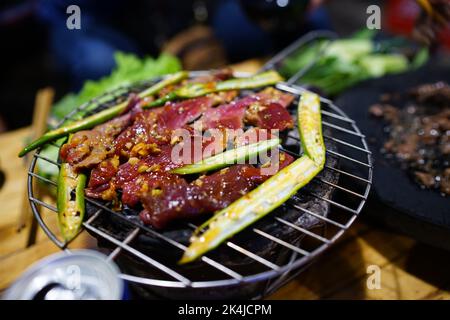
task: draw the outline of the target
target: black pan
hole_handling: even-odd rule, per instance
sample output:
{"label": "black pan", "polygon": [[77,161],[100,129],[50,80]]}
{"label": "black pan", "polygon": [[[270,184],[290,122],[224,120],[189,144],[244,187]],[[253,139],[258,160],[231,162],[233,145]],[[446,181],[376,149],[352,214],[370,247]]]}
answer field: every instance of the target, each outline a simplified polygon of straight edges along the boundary
{"label": "black pan", "polygon": [[[403,93],[410,88],[423,84],[444,81],[450,84],[450,65],[441,60],[429,64],[417,70],[399,75],[388,76],[364,82],[343,94],[336,100],[336,104],[340,106],[347,114],[351,118],[355,120],[366,135],[374,161],[374,170],[372,198],[366,211],[376,218],[392,227],[411,235],[420,240],[431,244],[450,249],[450,197],[444,197],[438,191],[423,189],[413,181],[407,171],[402,169],[391,160],[386,159],[380,151],[386,138],[386,134],[383,130],[384,124],[381,120],[371,117],[368,112],[370,106],[380,101],[380,95],[384,93]],[[399,107],[404,107],[407,103],[407,99],[404,99],[403,104],[401,100]]]}

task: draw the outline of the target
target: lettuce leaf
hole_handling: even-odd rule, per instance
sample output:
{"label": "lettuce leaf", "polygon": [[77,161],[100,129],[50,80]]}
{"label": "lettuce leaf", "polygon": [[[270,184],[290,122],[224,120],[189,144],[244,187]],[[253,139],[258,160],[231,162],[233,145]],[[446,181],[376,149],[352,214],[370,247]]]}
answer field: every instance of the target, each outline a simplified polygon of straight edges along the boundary
{"label": "lettuce leaf", "polygon": [[113,90],[119,86],[124,85],[162,75],[175,72],[181,70],[181,63],[176,57],[166,54],[162,54],[156,58],[146,57],[141,59],[133,54],[118,52],[115,55],[116,66],[110,75],[104,77],[98,80],[87,80],[84,84],[81,90],[77,93],[70,93],[65,96],[54,105],[52,109],[52,116],[57,119],[62,119],[68,113],[77,107],[97,96],[107,91]]}

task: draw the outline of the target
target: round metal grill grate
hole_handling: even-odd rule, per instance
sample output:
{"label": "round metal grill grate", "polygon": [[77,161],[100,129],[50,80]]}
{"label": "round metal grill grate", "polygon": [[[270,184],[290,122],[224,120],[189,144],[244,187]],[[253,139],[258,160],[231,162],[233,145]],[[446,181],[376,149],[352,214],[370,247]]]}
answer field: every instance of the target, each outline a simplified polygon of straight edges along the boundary
{"label": "round metal grill grate", "polygon": [[[211,270],[211,276],[200,280],[193,279],[175,264],[168,264],[134,246],[133,242],[142,234],[157,239],[174,250],[182,251],[186,249],[185,245],[161,233],[134,220],[127,219],[123,213],[112,210],[107,204],[91,199],[86,200],[89,205],[97,209],[84,223],[84,229],[97,238],[109,244],[110,249],[110,259],[117,259],[126,254],[157,271],[146,276],[125,272],[121,275],[124,280],[155,287],[189,289],[219,288],[246,283],[267,281],[263,291],[257,296],[264,296],[280,286],[305,267],[334,243],[351,225],[362,209],[367,199],[372,179],[372,162],[365,138],[356,125],[341,109],[328,99],[321,98],[324,135],[326,142],[335,146],[327,149],[327,158],[334,159],[333,166],[328,161],[322,173],[314,179],[314,183],[331,189],[330,197],[319,195],[310,190],[302,190],[283,205],[303,216],[308,216],[320,222],[320,228],[305,228],[274,213],[269,214],[268,219],[273,219],[278,223],[300,234],[302,241],[290,241],[251,225],[246,232],[274,243],[280,248],[290,252],[288,261],[282,264],[264,257],[253,251],[244,244],[235,242],[231,239],[222,245],[259,265],[255,270],[236,270],[208,254],[202,257],[200,263]],[[56,188],[56,183],[36,173],[36,161],[44,161],[56,166],[60,164],[47,158],[38,150],[34,155],[28,174],[28,193],[32,210],[40,226],[52,241],[62,249],[68,250],[66,243],[57,238],[58,230],[52,230],[45,221],[41,212],[43,207],[57,213],[57,208],[53,204],[35,196],[35,179]],[[84,116],[110,106],[117,101],[125,99],[128,94],[149,82],[130,87],[121,87],[91,101],[68,114],[63,122],[80,115],[80,110]],[[125,236],[120,236],[102,227],[102,220],[106,218],[123,219],[127,227]],[[286,82],[277,84],[276,89],[296,95],[295,106],[305,88],[293,84],[298,78],[298,74]],[[313,211],[302,206],[302,193],[317,199],[327,204],[327,212]],[[269,62],[265,68],[270,68],[293,50],[288,48]],[[295,129],[288,133],[287,139],[299,145],[299,139]],[[282,145],[281,150],[298,158],[302,150],[295,151]],[[197,76],[203,72],[193,72],[190,76]],[[195,228],[194,224],[188,224],[188,228]],[[58,144],[49,144],[58,149]],[[298,48],[299,42],[293,45]]]}

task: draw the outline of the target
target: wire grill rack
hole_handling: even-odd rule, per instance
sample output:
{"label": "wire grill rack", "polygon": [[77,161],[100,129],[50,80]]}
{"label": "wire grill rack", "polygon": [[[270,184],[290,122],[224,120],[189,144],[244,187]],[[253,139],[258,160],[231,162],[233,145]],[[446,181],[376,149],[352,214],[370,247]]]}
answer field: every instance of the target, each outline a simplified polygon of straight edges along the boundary
{"label": "wire grill rack", "polygon": [[[155,238],[180,251],[186,250],[186,246],[149,227],[126,219],[122,213],[114,211],[106,204],[87,198],[86,202],[95,207],[96,211],[83,223],[84,229],[108,242],[115,247],[109,254],[109,259],[115,259],[125,252],[157,270],[165,276],[159,277],[145,277],[127,273],[120,275],[124,280],[154,287],[177,288],[216,288],[268,280],[266,287],[259,297],[269,294],[298,273],[340,238],[351,225],[361,211],[367,199],[370,190],[372,178],[372,159],[365,138],[353,120],[348,117],[343,111],[330,100],[321,97],[324,138],[336,145],[335,149],[327,149],[327,157],[338,159],[339,166],[326,165],[323,171],[329,171],[339,175],[337,182],[329,180],[325,174],[318,175],[313,181],[333,189],[332,197],[324,197],[313,193],[309,195],[327,203],[331,210],[326,214],[306,209],[299,205],[299,196],[292,197],[285,205],[297,210],[299,215],[308,215],[320,221],[324,227],[319,230],[304,228],[276,215],[268,215],[273,219],[285,226],[293,229],[307,239],[311,240],[307,247],[303,246],[303,240],[299,243],[292,243],[252,226],[246,232],[252,232],[255,237],[262,237],[277,244],[292,253],[288,262],[280,265],[261,256],[242,245],[236,243],[231,239],[222,245],[257,263],[262,267],[262,271],[243,273],[235,270],[206,255],[201,258],[201,263],[219,273],[221,277],[199,281],[191,279],[176,267],[166,264],[135,248],[132,243],[139,235],[144,234]],[[35,169],[38,161],[43,161],[59,167],[58,163],[46,157],[39,150],[34,154],[28,173],[28,192],[31,208],[40,226],[50,239],[63,250],[67,250],[67,243],[59,239],[57,230],[53,231],[46,223],[41,211],[46,208],[56,213],[57,209],[54,205],[36,197],[34,180],[56,187],[55,182],[37,173]],[[95,112],[123,99],[134,89],[124,86],[97,98],[89,102],[70,113],[62,122]],[[126,222],[130,227],[128,234],[119,238],[96,225],[96,221],[106,215],[113,216]],[[303,38],[273,58],[263,69],[272,68],[294,50],[308,41],[329,35],[316,33]],[[295,104],[306,89],[298,85],[294,84],[304,70],[300,71],[286,82],[277,84],[277,89],[296,95]],[[281,147],[281,150],[287,152],[296,157],[300,157],[301,151],[295,152]],[[300,145],[298,135],[293,134],[294,130],[288,136]],[[190,76],[197,76],[202,72],[194,72]],[[188,224],[190,228],[196,228],[194,224]],[[58,144],[52,143],[53,147],[58,148]]]}

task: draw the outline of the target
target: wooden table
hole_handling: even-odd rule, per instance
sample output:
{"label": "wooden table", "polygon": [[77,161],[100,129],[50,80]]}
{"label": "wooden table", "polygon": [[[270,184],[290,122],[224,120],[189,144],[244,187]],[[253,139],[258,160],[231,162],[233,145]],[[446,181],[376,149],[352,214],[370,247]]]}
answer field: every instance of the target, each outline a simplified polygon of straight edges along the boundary
{"label": "wooden table", "polygon": [[[272,299],[332,299],[336,298],[351,299],[450,299],[450,253],[420,244],[412,239],[375,226],[365,221],[363,212],[362,216],[336,244],[316,261],[312,266],[270,297]],[[22,160],[16,156],[25,139],[29,129],[26,128],[0,135],[0,167],[6,174],[6,182],[0,192],[0,293],[32,263],[59,250],[42,232],[38,232],[37,243],[29,248],[25,248],[26,229],[18,234],[16,227],[22,196],[25,191],[26,171]],[[368,277],[367,268],[373,265],[379,266],[381,273],[381,289],[368,289],[367,282]],[[74,242],[73,247],[93,247],[96,243],[84,233]],[[239,65],[235,68],[242,71],[252,71],[258,68],[259,62],[253,62]]]}

